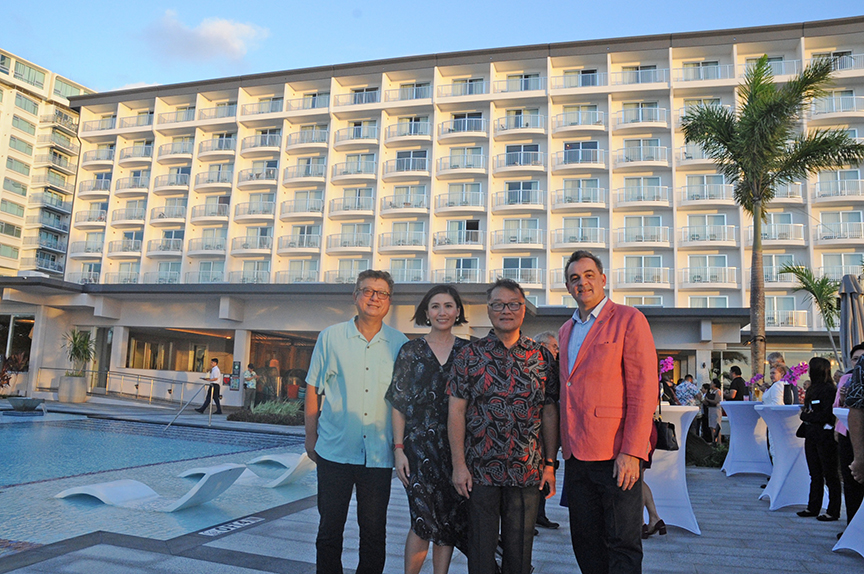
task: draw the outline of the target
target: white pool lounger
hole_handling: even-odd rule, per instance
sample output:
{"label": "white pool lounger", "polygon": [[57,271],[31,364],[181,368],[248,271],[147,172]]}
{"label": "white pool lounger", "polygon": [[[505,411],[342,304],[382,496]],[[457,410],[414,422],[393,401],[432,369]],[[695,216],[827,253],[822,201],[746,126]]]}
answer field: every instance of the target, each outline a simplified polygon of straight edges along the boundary
{"label": "white pool lounger", "polygon": [[58,493],[54,498],[65,498],[78,495],[90,496],[98,499],[108,505],[141,510],[164,512],[174,512],[206,503],[221,494],[237,481],[246,468],[242,465],[228,463],[207,468],[202,477],[188,493],[176,500],[166,499],[144,484],[135,480],[127,479],[71,488]]}
{"label": "white pool lounger", "polygon": [[[291,484],[304,477],[317,466],[305,453],[299,454],[285,453],[287,454],[271,454],[260,456],[245,463],[248,465],[271,462],[281,465],[286,468],[285,472],[275,479],[268,479],[260,476],[247,467],[235,484],[246,486],[276,488]],[[214,467],[197,467],[184,472],[179,475],[182,479],[204,474]]]}

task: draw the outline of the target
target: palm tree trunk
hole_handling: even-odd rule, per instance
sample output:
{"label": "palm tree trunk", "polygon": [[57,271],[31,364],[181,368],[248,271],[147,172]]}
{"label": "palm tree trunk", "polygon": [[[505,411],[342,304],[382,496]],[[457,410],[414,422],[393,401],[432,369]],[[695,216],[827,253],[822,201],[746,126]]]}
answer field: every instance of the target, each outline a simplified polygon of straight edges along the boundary
{"label": "palm tree trunk", "polygon": [[751,358],[751,366],[752,374],[764,374],[765,368],[766,345],[765,336],[765,303],[762,237],[762,226],[763,208],[761,200],[755,200],[753,206],[753,240],[751,266],[750,306]]}
{"label": "palm tree trunk", "polygon": [[841,359],[832,334],[830,330],[826,324],[826,331],[830,341],[835,358],[837,361],[840,370],[844,370],[844,363]]}

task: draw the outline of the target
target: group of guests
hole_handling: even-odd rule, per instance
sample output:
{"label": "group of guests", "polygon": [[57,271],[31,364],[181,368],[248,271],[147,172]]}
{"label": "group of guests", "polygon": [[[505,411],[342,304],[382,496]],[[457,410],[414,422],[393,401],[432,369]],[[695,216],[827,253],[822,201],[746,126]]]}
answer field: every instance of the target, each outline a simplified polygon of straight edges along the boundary
{"label": "group of guests", "polygon": [[450,285],[435,285],[417,305],[414,322],[431,328],[425,336],[409,341],[404,334],[384,324],[393,293],[393,281],[387,272],[371,270],[359,274],[353,295],[356,317],[321,331],[306,379],[306,452],[318,465],[318,497],[317,572],[341,572],[343,533],[352,492],[356,489],[358,526],[360,533],[358,574],[381,573],[385,562],[386,517],[392,468],[407,491],[412,525],[405,544],[405,572],[419,572],[432,541],[433,571],[446,573],[455,546],[466,553],[471,574],[496,573],[496,551],[500,551],[502,573],[530,573],[535,521],[541,501],[556,494],[556,460],[560,443],[565,466],[563,492],[569,511],[572,547],[582,573],[642,572],[642,463],[648,459],[653,414],[657,403],[657,358],[646,317],[634,308],[611,302],[605,295],[606,278],[600,259],[588,251],[576,251],[565,264],[565,283],[578,308],[559,330],[560,357],[521,331],[526,311],[524,290],[514,280],[500,279],[487,292],[487,315],[492,328],[486,336],[470,342],[454,336],[452,327],[468,322],[459,293]]}
{"label": "group of guests", "polygon": [[[702,438],[707,442],[716,443],[721,442],[721,431],[722,409],[719,405],[724,398],[721,381],[715,377],[710,383],[703,384],[701,390],[697,388],[692,375],[688,373],[684,378],[679,380],[677,385],[673,385],[671,379],[665,375],[661,381],[662,392],[661,399],[666,401],[671,405],[694,406],[701,407],[701,416],[693,422],[700,429]],[[727,400],[743,400],[743,396],[734,399],[735,391],[733,387],[728,395]],[[737,366],[733,366],[733,376],[736,368],[740,376],[740,370]]]}

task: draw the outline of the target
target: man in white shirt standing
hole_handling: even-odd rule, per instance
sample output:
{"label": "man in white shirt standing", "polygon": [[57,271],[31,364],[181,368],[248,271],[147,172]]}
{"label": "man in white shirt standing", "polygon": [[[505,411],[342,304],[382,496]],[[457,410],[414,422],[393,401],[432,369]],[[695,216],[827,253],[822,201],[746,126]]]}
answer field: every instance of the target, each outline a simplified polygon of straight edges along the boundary
{"label": "man in white shirt standing", "polygon": [[211,367],[207,376],[201,378],[210,383],[203,403],[201,407],[195,410],[202,414],[208,407],[212,397],[217,409],[214,414],[222,414],[220,399],[220,385],[222,377],[221,372],[218,366],[218,358],[211,358]]}

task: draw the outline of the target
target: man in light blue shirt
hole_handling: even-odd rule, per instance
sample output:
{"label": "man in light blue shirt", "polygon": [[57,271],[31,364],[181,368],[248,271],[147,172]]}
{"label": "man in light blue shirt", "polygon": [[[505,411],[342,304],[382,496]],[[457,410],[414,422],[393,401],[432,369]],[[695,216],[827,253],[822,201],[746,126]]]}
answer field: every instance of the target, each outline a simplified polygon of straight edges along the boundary
{"label": "man in light blue shirt", "polygon": [[394,281],[387,272],[368,270],[359,274],[353,295],[357,316],[347,322],[334,325],[321,332],[315,346],[306,380],[309,387],[305,403],[306,453],[317,462],[319,526],[316,542],[318,573],[342,573],[342,542],[352,491],[356,487],[358,524],[360,536],[358,574],[380,574],[384,568],[386,553],[386,513],[390,493],[391,471],[394,463],[392,437],[391,409],[383,398],[391,382],[394,362],[399,350],[407,340],[404,334],[384,324],[383,320],[389,310]]}

